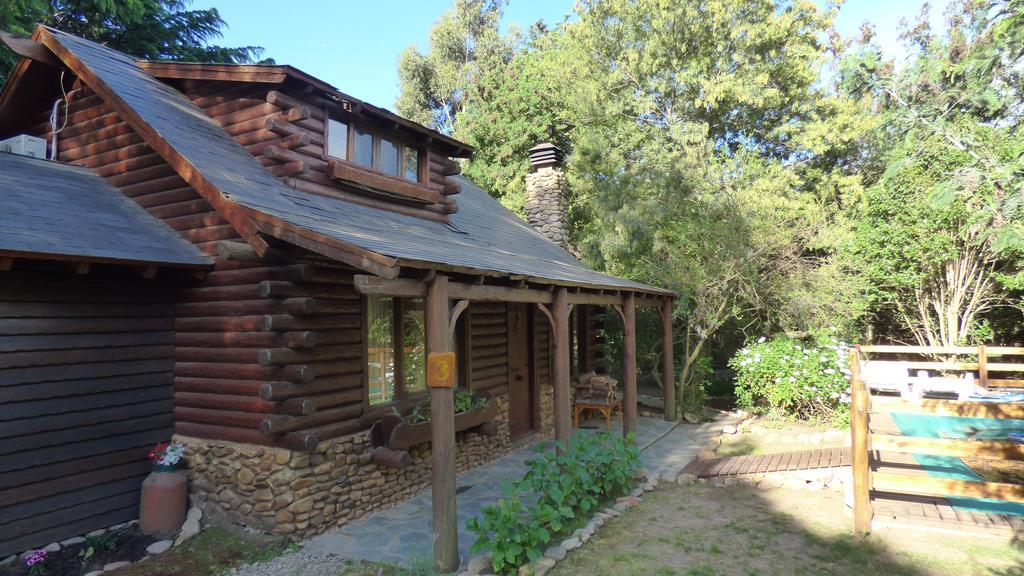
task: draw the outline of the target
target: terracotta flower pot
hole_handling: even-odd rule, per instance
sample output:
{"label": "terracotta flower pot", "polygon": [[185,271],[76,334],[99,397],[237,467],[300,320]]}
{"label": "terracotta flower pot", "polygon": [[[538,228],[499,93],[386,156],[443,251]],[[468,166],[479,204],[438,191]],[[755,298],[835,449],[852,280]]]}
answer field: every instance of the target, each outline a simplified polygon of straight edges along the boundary
{"label": "terracotta flower pot", "polygon": [[139,527],[145,534],[162,539],[170,539],[176,535],[185,519],[187,508],[187,476],[185,470],[171,467],[157,465],[144,481],[141,490],[140,515]]}

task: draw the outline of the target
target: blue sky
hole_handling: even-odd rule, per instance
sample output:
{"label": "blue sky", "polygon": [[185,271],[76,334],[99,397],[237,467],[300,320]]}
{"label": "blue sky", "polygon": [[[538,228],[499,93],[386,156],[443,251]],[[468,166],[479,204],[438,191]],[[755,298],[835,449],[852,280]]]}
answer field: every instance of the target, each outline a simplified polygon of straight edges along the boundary
{"label": "blue sky", "polygon": [[[334,85],[344,92],[379,106],[392,108],[398,92],[397,61],[400,53],[412,43],[425,50],[429,31],[433,23],[451,4],[451,0],[294,0],[286,3],[265,0],[194,0],[193,8],[217,7],[229,27],[220,43],[226,45],[260,45],[267,49],[265,55],[283,64],[290,64]],[[869,20],[876,23],[880,45],[893,55],[899,48],[897,40],[899,19],[915,17],[920,8],[922,0],[848,0],[841,10],[837,26],[844,36],[856,35],[862,22]],[[502,25],[518,24],[525,29],[538,19],[557,24],[572,10],[573,0],[510,0]],[[949,0],[932,0],[933,24],[942,23],[942,10]],[[826,0],[815,0],[823,5]]]}

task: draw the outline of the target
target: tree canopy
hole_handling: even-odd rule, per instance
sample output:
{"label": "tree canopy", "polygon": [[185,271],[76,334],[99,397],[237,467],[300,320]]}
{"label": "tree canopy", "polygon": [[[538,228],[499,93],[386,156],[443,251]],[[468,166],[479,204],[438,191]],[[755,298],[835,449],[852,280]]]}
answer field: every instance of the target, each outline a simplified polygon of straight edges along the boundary
{"label": "tree canopy", "polygon": [[[254,62],[264,50],[257,46],[225,47],[209,43],[221,36],[221,31],[226,25],[215,8],[203,10],[189,10],[190,0],[84,0],[78,1],[54,0],[11,0],[0,6],[0,30],[29,36],[37,24],[44,24],[60,30],[96,41],[137,57],[154,60],[243,63]],[[0,46],[0,87],[16,62],[16,56],[5,47]]]}
{"label": "tree canopy", "polygon": [[[859,38],[841,38],[832,25],[841,6],[822,7],[809,0],[587,0],[577,3],[575,17],[552,26],[538,22],[526,36],[498,27],[503,4],[458,0],[436,25],[425,54],[411,48],[401,63],[401,111],[475,145],[477,153],[462,169],[515,211],[522,207],[528,148],[549,139],[566,150],[573,247],[592,265],[618,275],[655,283],[676,291],[684,382],[702,354],[727,354],[750,335],[781,331],[792,335],[829,332],[856,339],[952,344],[991,338],[990,322],[1020,302],[1020,259],[1024,246],[1018,215],[1024,146],[1019,126],[1022,107],[1022,0],[957,0],[948,8],[946,28],[930,30],[926,10],[902,32],[906,50],[898,60],[884,55],[867,25]],[[444,70],[461,70],[438,83],[414,82]],[[1024,338],[1024,330],[1014,328],[1002,338]],[[416,61],[428,72],[410,74]]]}

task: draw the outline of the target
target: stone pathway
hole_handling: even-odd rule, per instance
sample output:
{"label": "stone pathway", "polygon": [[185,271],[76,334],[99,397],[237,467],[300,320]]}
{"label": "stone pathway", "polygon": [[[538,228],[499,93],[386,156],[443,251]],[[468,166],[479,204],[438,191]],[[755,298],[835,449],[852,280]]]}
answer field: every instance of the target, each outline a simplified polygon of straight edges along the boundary
{"label": "stone pathway", "polygon": [[[345,558],[380,561],[401,565],[407,564],[410,558],[432,556],[431,529],[431,495],[428,489],[416,497],[391,508],[313,538],[304,548],[312,552],[335,555]],[[638,418],[637,444],[641,447],[643,465],[652,476],[677,474],[710,439],[721,431],[723,420],[699,425],[680,424],[676,427],[658,418]],[[479,515],[480,509],[502,498],[501,481],[520,478],[525,471],[525,461],[533,457],[535,445],[530,445],[459,475],[457,481],[457,510],[459,529],[459,550],[463,567],[470,557],[469,548],[475,538],[463,529],[469,518]],[[584,429],[601,426],[595,420],[593,425],[584,424]],[[621,430],[617,421],[612,427]]]}

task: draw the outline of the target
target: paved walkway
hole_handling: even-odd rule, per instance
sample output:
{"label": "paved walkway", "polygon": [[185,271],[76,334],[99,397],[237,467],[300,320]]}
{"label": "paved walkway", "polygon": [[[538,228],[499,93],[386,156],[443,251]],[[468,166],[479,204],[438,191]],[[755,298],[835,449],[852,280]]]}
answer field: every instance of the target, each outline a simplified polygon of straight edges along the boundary
{"label": "paved walkway", "polygon": [[[428,489],[419,495],[394,507],[313,538],[306,546],[308,550],[354,559],[372,560],[404,565],[413,557],[432,556],[431,531],[431,495]],[[723,421],[694,425],[683,423],[676,426],[657,418],[638,418],[637,444],[641,447],[643,464],[651,475],[677,474],[709,440],[720,432]],[[525,462],[534,455],[534,447],[530,445],[459,475],[457,481],[457,509],[459,529],[459,550],[464,566],[469,557],[469,548],[475,537],[463,529],[469,518],[479,515],[481,507],[491,505],[503,496],[500,485],[503,480],[520,478],[525,471]]]}

